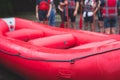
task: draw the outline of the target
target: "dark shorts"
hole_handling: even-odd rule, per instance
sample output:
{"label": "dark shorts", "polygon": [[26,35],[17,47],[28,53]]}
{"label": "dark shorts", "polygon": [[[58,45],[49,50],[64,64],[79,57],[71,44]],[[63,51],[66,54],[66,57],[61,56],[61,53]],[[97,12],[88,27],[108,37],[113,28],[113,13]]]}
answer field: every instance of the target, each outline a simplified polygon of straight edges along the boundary
{"label": "dark shorts", "polygon": [[98,19],[99,21],[103,21],[102,11],[100,10],[99,9],[97,13]]}
{"label": "dark shorts", "polygon": [[39,10],[38,14],[39,12],[39,19],[40,21],[44,21],[47,20],[47,15],[48,11],[44,10]]}
{"label": "dark shorts", "polygon": [[108,17],[104,17],[104,24],[105,28],[114,27],[116,27],[117,21],[117,17],[111,17],[113,18]]}
{"label": "dark shorts", "polygon": [[118,8],[118,16],[120,16],[120,10]]}
{"label": "dark shorts", "polygon": [[[69,9],[68,12],[68,16],[71,21],[71,22],[75,22],[76,20],[76,16],[72,15],[74,14],[74,9]],[[67,19],[67,13],[65,9],[64,14],[64,20],[66,23]]]}
{"label": "dark shorts", "polygon": [[93,23],[93,16],[88,16],[84,17],[84,22],[89,23],[87,22],[92,23]]}

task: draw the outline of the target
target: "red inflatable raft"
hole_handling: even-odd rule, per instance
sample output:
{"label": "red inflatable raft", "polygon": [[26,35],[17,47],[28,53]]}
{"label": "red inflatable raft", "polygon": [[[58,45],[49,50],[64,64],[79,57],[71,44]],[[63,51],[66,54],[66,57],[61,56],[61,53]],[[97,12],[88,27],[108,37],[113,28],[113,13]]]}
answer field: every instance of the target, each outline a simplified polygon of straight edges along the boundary
{"label": "red inflatable raft", "polygon": [[118,35],[107,35],[98,33],[90,32],[79,30],[75,30],[59,28],[53,27],[35,22],[19,18],[3,18],[5,19],[0,19],[0,65],[1,65],[21,76],[27,80],[120,80],[120,63],[119,65],[120,59],[120,36]]}

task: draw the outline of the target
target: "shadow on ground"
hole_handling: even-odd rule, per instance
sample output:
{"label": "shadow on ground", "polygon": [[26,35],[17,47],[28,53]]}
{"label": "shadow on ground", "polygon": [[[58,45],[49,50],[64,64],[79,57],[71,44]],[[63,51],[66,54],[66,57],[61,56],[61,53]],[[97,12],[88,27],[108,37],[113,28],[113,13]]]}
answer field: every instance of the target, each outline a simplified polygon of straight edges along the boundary
{"label": "shadow on ground", "polygon": [[24,80],[24,79],[16,74],[5,68],[1,66],[0,67],[0,80]]}

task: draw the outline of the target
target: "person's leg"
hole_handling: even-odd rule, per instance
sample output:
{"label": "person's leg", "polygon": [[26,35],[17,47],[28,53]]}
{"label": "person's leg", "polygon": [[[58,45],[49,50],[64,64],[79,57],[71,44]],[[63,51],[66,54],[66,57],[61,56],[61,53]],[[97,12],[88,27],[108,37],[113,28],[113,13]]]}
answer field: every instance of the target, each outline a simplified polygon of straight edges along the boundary
{"label": "person's leg", "polygon": [[44,10],[46,11],[43,11],[43,20],[44,18],[43,23],[48,25],[48,22],[49,18],[47,17],[48,11]]}
{"label": "person's leg", "polygon": [[66,15],[66,11],[64,9],[63,16],[64,26],[65,28],[69,28],[69,24],[68,15]]}
{"label": "person's leg", "polygon": [[45,24],[49,23],[47,22],[49,21],[45,21],[47,20],[46,14],[47,16],[47,12],[42,10],[40,10],[39,13],[39,19],[40,23]]}
{"label": "person's leg", "polygon": [[120,8],[118,8],[118,20],[117,18],[118,30],[117,29],[118,33],[119,35],[120,33]]}
{"label": "person's leg", "polygon": [[55,26],[55,14],[54,9],[52,9],[50,14],[49,21],[49,25],[54,26]]}
{"label": "person's leg", "polygon": [[92,33],[93,32],[95,32],[95,28],[94,23],[90,23]]}
{"label": "person's leg", "polygon": [[65,28],[69,28],[70,27],[69,20],[68,21],[67,16],[65,16],[64,19],[64,26]]}
{"label": "person's leg", "polygon": [[67,28],[71,28],[71,20],[70,22],[71,18],[71,12],[69,8],[68,11],[65,11],[66,21],[65,23]]}
{"label": "person's leg", "polygon": [[76,26],[75,22],[71,22],[72,29],[76,29]]}
{"label": "person's leg", "polygon": [[112,27],[111,32],[111,34],[116,34],[116,28],[114,27]]}
{"label": "person's leg", "polygon": [[69,19],[71,20],[70,24],[71,22],[71,27],[72,29],[76,29],[76,23],[75,25],[76,21],[76,16],[74,16],[74,9],[69,9]]}
{"label": "person's leg", "polygon": [[104,25],[103,18],[104,17],[100,16],[98,18],[98,24],[99,32],[104,33]]}
{"label": "person's leg", "polygon": [[88,30],[88,22],[84,22],[84,30]]}
{"label": "person's leg", "polygon": [[60,13],[60,17],[61,19],[60,28],[64,28],[64,14],[61,10]]}
{"label": "person's leg", "polygon": [[84,30],[88,30],[88,25],[89,17],[84,17]]}
{"label": "person's leg", "polygon": [[120,35],[120,14],[119,12],[118,21],[118,31]]}
{"label": "person's leg", "polygon": [[111,34],[116,34],[116,27],[117,21],[117,17],[115,17],[111,19]]}
{"label": "person's leg", "polygon": [[95,32],[93,31],[95,31],[94,20],[94,16],[90,16],[89,18],[90,26],[91,31]]}
{"label": "person's leg", "polygon": [[74,29],[76,29],[76,16],[73,16],[72,14],[71,19],[71,27]]}
{"label": "person's leg", "polygon": [[104,20],[105,33],[108,34],[112,33],[111,32],[109,20],[110,19],[105,17]]}
{"label": "person's leg", "polygon": [[111,34],[111,31],[110,26],[109,28],[105,28],[105,33],[107,34]]}
{"label": "person's leg", "polygon": [[64,27],[67,28],[68,28],[69,24],[68,26],[69,22],[68,21],[66,22],[64,22]]}
{"label": "person's leg", "polygon": [[55,18],[56,14],[54,9],[53,11],[53,13],[52,17],[53,15],[52,20],[52,25],[55,26]]}
{"label": "person's leg", "polygon": [[44,21],[43,23],[44,20],[43,15],[43,11],[39,10],[38,12],[40,24],[41,22],[43,25]]}
{"label": "person's leg", "polygon": [[49,25],[52,26],[52,9],[49,17]]}
{"label": "person's leg", "polygon": [[104,25],[102,13],[102,9],[99,9],[97,13],[98,19],[98,26],[99,32],[104,33]]}
{"label": "person's leg", "polygon": [[46,20],[45,19],[44,24],[47,24],[48,26],[48,20]]}
{"label": "person's leg", "polygon": [[98,22],[99,29],[101,33],[104,33],[104,29],[103,22],[104,21],[100,20]]}

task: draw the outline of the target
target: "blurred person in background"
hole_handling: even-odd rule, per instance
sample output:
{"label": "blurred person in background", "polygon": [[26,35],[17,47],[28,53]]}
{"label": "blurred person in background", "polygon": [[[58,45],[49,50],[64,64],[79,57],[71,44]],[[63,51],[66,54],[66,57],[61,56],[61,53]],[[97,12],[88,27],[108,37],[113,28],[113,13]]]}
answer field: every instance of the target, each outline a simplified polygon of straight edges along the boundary
{"label": "blurred person in background", "polygon": [[[63,6],[63,18],[65,23],[64,23],[66,28],[69,28],[72,27],[73,29],[76,29],[76,24],[75,25],[76,17],[78,12],[78,8],[79,8],[79,0],[60,0],[60,6]],[[70,23],[69,23],[69,19],[71,20]],[[69,25],[69,24],[71,24]],[[72,25],[70,26],[70,25]]]}
{"label": "blurred person in background", "polygon": [[117,12],[118,9],[117,8],[119,7],[118,2],[118,0],[101,0],[101,4],[103,5],[103,10],[102,11],[104,23],[105,33],[108,34],[116,34],[117,21],[118,11]]}
{"label": "blurred person in background", "polygon": [[97,13],[98,19],[98,24],[99,32],[104,33],[104,29],[103,20],[102,9],[101,0],[97,2],[98,9]]}
{"label": "blurred person in background", "polygon": [[90,31],[95,31],[95,27],[94,20],[97,10],[98,10],[97,5],[97,1],[95,0],[85,0],[81,3],[83,7],[83,12],[84,24],[84,28],[85,30],[89,30],[89,25],[90,27]]}
{"label": "blurred person in background", "polygon": [[56,10],[54,2],[54,0],[51,0],[51,6],[52,4],[51,12],[49,18],[49,25],[51,26],[55,26],[55,22]]}
{"label": "blurred person in background", "polygon": [[41,22],[39,23],[48,24],[48,19],[50,15],[52,6],[51,4],[51,0],[36,0],[36,18]]}

